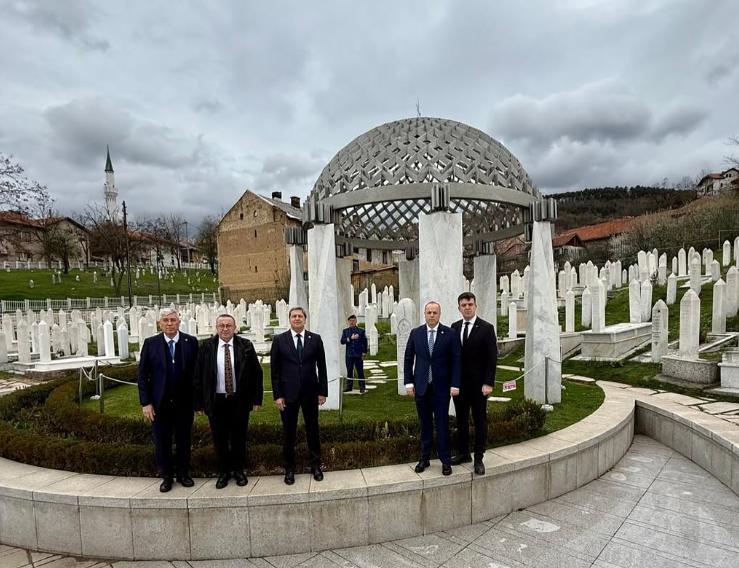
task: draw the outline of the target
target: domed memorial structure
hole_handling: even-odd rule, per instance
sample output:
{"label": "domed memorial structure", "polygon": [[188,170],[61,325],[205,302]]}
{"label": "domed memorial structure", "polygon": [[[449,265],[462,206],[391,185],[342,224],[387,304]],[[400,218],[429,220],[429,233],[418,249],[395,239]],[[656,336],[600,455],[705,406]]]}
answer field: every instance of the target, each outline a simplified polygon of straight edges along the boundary
{"label": "domed memorial structure", "polygon": [[501,144],[480,130],[458,122],[440,118],[418,117],[399,120],[381,125],[359,136],[338,152],[322,171],[309,197],[309,203],[330,205],[334,215],[337,244],[374,249],[404,249],[418,240],[418,215],[432,212],[431,194],[433,185],[443,185],[449,188],[449,211],[463,214],[464,244],[472,244],[477,240],[489,242],[503,239],[523,232],[523,211],[541,196],[518,159]]}
{"label": "domed memorial structure", "polygon": [[[286,229],[286,240],[291,246],[291,306],[302,303],[302,244],[308,246],[309,292],[309,326],[323,337],[329,376],[340,377],[338,330],[354,304],[350,294],[350,263],[342,258],[350,256],[355,249],[406,250],[406,260],[399,265],[400,297],[412,299],[415,313],[404,326],[419,324],[421,307],[431,299],[441,305],[441,322],[450,324],[456,313],[457,295],[466,288],[462,268],[463,246],[472,244],[477,255],[474,262],[478,314],[494,323],[496,310],[496,264],[492,243],[524,232],[533,220],[551,220],[557,212],[552,202],[546,205],[521,164],[503,145],[479,130],[458,122],[439,118],[417,117],[386,123],[362,134],[339,151],[323,170],[303,208],[303,229]],[[330,383],[328,401],[324,408],[339,408],[339,382]],[[399,353],[404,342],[399,331],[398,346]],[[401,375],[397,392],[404,394]]]}

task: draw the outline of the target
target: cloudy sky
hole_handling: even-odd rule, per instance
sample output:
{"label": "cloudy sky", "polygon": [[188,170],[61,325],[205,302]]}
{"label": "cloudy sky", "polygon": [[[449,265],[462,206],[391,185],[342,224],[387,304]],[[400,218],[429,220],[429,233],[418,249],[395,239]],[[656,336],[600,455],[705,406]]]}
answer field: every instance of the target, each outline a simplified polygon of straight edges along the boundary
{"label": "cloudy sky", "polygon": [[0,152],[14,155],[31,177],[47,184],[63,213],[82,210],[88,203],[101,201],[106,144],[110,144],[119,195],[138,218],[174,211],[193,222],[229,209],[245,189],[306,197],[326,162],[354,137],[382,123],[415,115],[418,96],[423,115],[454,119],[478,127],[503,143],[519,158],[540,189],[550,192],[605,185],[649,183],[723,168],[727,136],[739,134],[739,3],[735,0],[601,0],[453,1],[289,2],[106,0],[0,0]]}

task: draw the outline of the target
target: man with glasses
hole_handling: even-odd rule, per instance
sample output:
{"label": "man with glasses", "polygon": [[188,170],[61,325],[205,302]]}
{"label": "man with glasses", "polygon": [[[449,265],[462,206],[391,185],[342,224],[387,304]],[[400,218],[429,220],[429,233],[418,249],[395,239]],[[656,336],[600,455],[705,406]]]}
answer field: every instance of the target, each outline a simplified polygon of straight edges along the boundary
{"label": "man with glasses", "polygon": [[[198,343],[196,338],[179,331],[180,319],[175,309],[163,307],[160,311],[159,325],[163,333],[146,338],[141,349],[138,380],[139,397],[143,414],[152,424],[158,470],[163,480],[160,486],[161,493],[172,490],[174,475],[184,487],[191,487],[195,484],[190,475],[191,433],[194,416],[192,407],[193,371],[198,354]],[[176,444],[176,464],[173,458],[172,447],[173,433]]]}
{"label": "man with glasses", "polygon": [[292,307],[289,312],[290,330],[275,336],[271,350],[271,379],[276,406],[280,411],[283,427],[283,452],[285,464],[285,484],[292,485],[295,481],[295,443],[299,411],[302,411],[310,456],[311,470],[314,480],[322,481],[324,477],[320,467],[320,443],[318,418],[319,406],[324,404],[328,395],[327,371],[324,348],[321,337],[317,334],[305,330],[306,313],[302,307]]}
{"label": "man with glasses", "polygon": [[246,444],[250,412],[258,410],[262,404],[263,394],[263,373],[254,346],[249,340],[236,335],[236,321],[231,315],[223,314],[216,319],[217,335],[204,341],[201,346],[195,372],[194,406],[195,410],[208,416],[213,437],[217,460],[218,478],[216,484],[217,490],[226,487],[232,475],[238,486],[245,486],[248,482],[246,471]]}

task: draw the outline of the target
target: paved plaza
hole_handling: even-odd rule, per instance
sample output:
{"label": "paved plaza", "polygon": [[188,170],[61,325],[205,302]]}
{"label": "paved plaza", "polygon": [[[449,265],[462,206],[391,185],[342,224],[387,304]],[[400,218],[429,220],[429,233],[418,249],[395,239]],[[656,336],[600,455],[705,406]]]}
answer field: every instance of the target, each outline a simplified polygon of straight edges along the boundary
{"label": "paved plaza", "polygon": [[[649,438],[637,435],[630,450],[612,470],[584,487],[554,500],[486,522],[452,531],[376,545],[305,554],[244,560],[152,562],[113,562],[114,568],[332,568],[336,567],[381,568],[498,568],[530,566],[552,568],[681,568],[686,567],[736,568],[739,564],[739,497],[696,464]],[[30,552],[0,545],[0,568],[44,567],[49,568],[102,568],[112,565],[105,562]]]}

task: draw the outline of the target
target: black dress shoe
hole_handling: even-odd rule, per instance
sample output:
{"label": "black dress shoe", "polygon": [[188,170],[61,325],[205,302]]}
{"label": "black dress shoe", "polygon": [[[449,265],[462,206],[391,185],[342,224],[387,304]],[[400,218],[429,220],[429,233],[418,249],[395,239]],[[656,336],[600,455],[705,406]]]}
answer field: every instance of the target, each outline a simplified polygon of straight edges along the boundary
{"label": "black dress shoe", "polygon": [[226,487],[230,478],[230,474],[223,474],[218,477],[216,484],[216,489],[222,489]]}
{"label": "black dress shoe", "polygon": [[164,492],[163,493],[171,491],[173,487],[173,479],[171,478],[164,478],[161,483],[160,486],[160,492]]}
{"label": "black dress shoe", "polygon": [[315,481],[322,481],[324,478],[323,472],[321,471],[320,467],[316,466],[311,469],[311,472]]}
{"label": "black dress shoe", "polygon": [[417,464],[414,469],[416,473],[422,473],[426,468],[430,467],[430,461],[427,459],[421,459]]}
{"label": "black dress shoe", "polygon": [[181,475],[177,477],[177,481],[184,487],[193,487],[194,485],[194,480],[187,474],[183,475]]}
{"label": "black dress shoe", "polygon": [[244,471],[242,470],[243,471],[238,471],[234,473],[234,479],[236,480],[236,484],[243,487],[243,486],[247,485],[248,481],[247,477]]}
{"label": "black dress shoe", "polygon": [[460,465],[464,463],[468,463],[472,462],[472,458],[470,454],[462,454],[451,457],[450,463],[453,465]]}
{"label": "black dress shoe", "polygon": [[284,480],[285,484],[289,485],[293,485],[295,482],[294,472],[289,470],[285,472]]}
{"label": "black dress shoe", "polygon": [[452,474],[452,466],[449,464],[443,464],[442,467],[442,473],[444,476],[448,476]]}
{"label": "black dress shoe", "polygon": [[350,388],[346,388],[341,392],[345,393],[352,392],[352,389]]}
{"label": "black dress shoe", "polygon": [[485,473],[485,467],[482,461],[483,460],[476,460],[474,464],[474,471],[476,475],[484,475]]}

